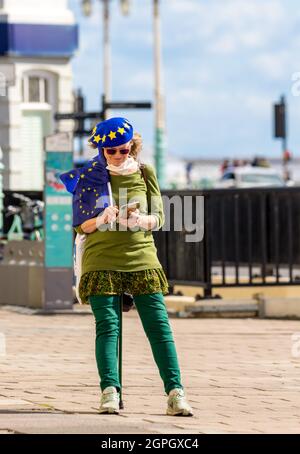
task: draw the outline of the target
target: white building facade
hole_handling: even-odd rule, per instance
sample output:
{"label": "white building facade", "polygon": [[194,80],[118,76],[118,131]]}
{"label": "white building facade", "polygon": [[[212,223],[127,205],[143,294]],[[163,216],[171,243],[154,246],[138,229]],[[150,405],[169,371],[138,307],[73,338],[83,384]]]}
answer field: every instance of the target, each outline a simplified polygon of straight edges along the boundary
{"label": "white building facade", "polygon": [[4,166],[3,179],[4,190],[41,191],[44,185],[44,137],[56,131],[72,131],[73,121],[54,122],[55,112],[73,112],[73,88],[71,59],[78,47],[78,30],[73,14],[69,9],[67,0],[0,0],[0,146],[3,151],[3,162]]}

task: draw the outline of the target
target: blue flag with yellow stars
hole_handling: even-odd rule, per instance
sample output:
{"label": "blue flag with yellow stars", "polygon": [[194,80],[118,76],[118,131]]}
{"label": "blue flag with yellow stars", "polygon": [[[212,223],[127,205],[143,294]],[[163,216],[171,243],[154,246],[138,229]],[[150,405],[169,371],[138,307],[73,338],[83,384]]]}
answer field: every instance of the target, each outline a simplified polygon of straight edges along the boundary
{"label": "blue flag with yellow stars", "polygon": [[81,224],[87,220],[97,216],[100,213],[109,205],[109,193],[108,189],[109,175],[104,158],[103,159],[99,153],[83,167],[78,169],[75,169],[59,175],[68,192],[72,193],[73,197],[72,206],[73,204],[73,228]]}

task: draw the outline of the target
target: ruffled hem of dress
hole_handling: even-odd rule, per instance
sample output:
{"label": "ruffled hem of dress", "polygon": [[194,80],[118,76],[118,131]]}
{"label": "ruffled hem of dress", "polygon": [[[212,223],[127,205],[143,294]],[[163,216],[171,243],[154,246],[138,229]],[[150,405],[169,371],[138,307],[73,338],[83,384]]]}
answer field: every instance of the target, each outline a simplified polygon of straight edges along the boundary
{"label": "ruffled hem of dress", "polygon": [[104,294],[109,295],[120,294],[125,292],[134,295],[143,294],[158,293],[169,294],[169,285],[165,274],[163,268],[156,268],[132,272],[114,271],[108,271],[104,270],[92,271],[85,273],[81,278],[79,288],[79,294],[82,304],[90,304],[88,299],[90,295]]}

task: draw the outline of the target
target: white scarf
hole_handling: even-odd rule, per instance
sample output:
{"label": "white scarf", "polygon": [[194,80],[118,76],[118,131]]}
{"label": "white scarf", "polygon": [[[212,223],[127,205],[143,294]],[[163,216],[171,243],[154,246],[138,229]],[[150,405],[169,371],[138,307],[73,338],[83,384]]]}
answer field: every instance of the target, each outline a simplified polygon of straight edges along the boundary
{"label": "white scarf", "polygon": [[137,161],[133,158],[129,156],[120,166],[116,166],[112,164],[107,165],[106,168],[108,170],[121,175],[126,175],[134,173],[137,171],[139,166]]}

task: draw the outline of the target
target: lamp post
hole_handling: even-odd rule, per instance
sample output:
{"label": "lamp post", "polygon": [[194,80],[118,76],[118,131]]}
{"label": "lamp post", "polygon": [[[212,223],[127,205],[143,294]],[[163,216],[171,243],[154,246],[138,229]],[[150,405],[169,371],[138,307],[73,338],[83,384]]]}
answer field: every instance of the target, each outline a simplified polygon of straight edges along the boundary
{"label": "lamp post", "polygon": [[[154,155],[155,166],[159,183],[162,188],[166,186],[165,175],[165,157],[166,153],[165,128],[165,116],[164,101],[162,87],[162,74],[161,51],[160,11],[160,0],[153,0],[153,24],[154,46],[154,78],[155,118],[155,142],[154,146],[155,150]],[[121,0],[121,5],[123,14],[129,14],[129,0]]]}
{"label": "lamp post", "polygon": [[[109,27],[110,19],[110,11],[109,4],[110,0],[100,0],[103,5],[103,95],[106,102],[110,101],[111,93],[111,55]],[[91,16],[92,12],[92,0],[82,0],[82,10],[83,14],[87,17]],[[110,116],[108,110],[106,113],[106,117]],[[102,88],[100,92],[102,92]]]}
{"label": "lamp post", "polygon": [[[109,0],[102,0],[103,4],[103,54],[104,58],[103,65],[103,70],[104,98],[104,102],[108,102],[111,101],[111,56],[110,33],[110,15]],[[110,117],[110,111],[106,110],[104,119]]]}
{"label": "lamp post", "polygon": [[[100,0],[103,5],[103,99],[104,103],[111,101],[111,55],[110,32],[110,0]],[[83,14],[87,17],[91,16],[92,12],[92,0],[82,0],[82,10]],[[124,15],[128,15],[129,13],[130,4],[129,0],[120,0],[120,4],[121,10]],[[105,110],[105,119],[110,117],[110,110]]]}
{"label": "lamp post", "polygon": [[165,122],[164,101],[162,91],[162,76],[161,53],[161,42],[160,19],[159,0],[153,0],[154,32],[154,61],[155,83],[155,156],[154,154],[155,164],[158,180],[161,188],[164,188],[166,184],[165,179],[165,156],[166,152],[165,131]]}
{"label": "lamp post", "polygon": [[[153,22],[154,44],[154,80],[155,86],[154,90],[155,104],[155,146],[154,159],[158,180],[161,187],[165,188],[165,158],[166,152],[165,129],[165,119],[164,102],[162,90],[162,75],[161,52],[160,12],[159,9],[160,4],[159,0],[153,0]],[[110,0],[100,0],[103,4],[103,84],[104,88],[103,93],[103,104],[111,101],[111,57],[110,34],[110,7],[109,9]],[[92,0],[82,0],[82,11],[85,16],[90,16],[92,13]],[[120,4],[121,10],[124,15],[128,15],[130,8],[130,0],[120,0]],[[106,118],[110,116],[109,112],[107,109],[104,113]]]}

